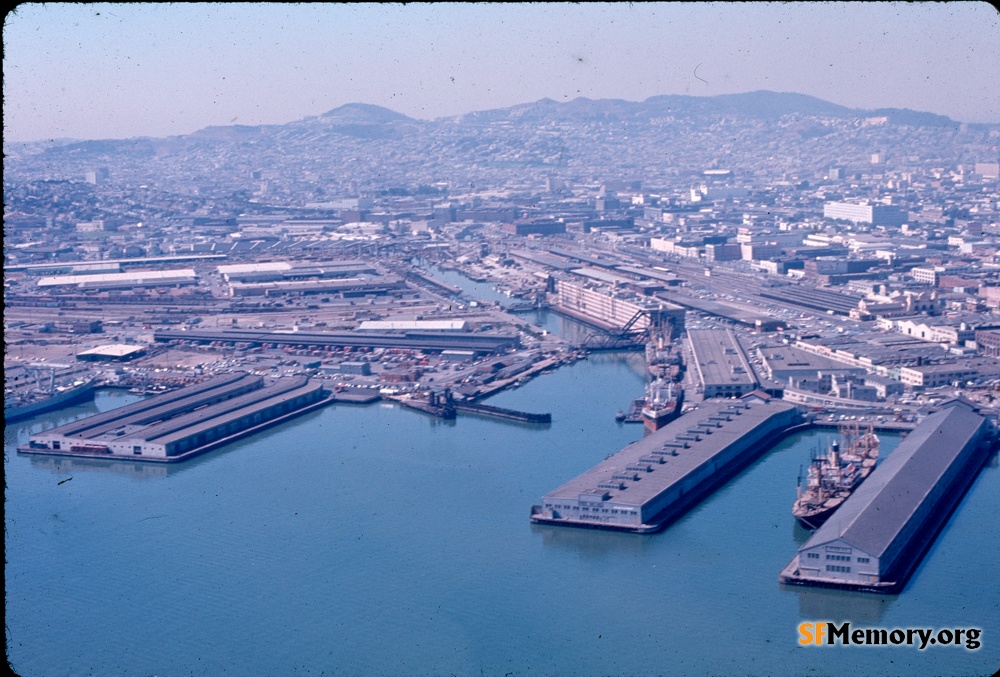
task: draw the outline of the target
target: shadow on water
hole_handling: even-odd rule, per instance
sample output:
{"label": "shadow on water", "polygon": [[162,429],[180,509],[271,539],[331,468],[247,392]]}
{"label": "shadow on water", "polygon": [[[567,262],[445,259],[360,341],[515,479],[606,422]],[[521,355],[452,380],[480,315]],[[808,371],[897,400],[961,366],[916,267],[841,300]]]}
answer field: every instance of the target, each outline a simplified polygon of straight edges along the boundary
{"label": "shadow on water", "polygon": [[595,529],[583,529],[570,527],[530,524],[532,534],[540,535],[544,546],[574,551],[582,556],[593,557],[597,556],[644,553],[651,545],[650,536]]}
{"label": "shadow on water", "polygon": [[32,455],[28,457],[33,468],[47,470],[55,474],[74,474],[86,472],[105,472],[118,474],[141,479],[163,479],[172,474],[176,473],[181,467],[172,464],[152,463],[111,459],[62,457],[56,456],[38,456]]}
{"label": "shadow on water", "polygon": [[896,596],[851,591],[791,586],[779,584],[780,589],[798,594],[799,601],[799,614],[802,619],[821,621],[839,621],[848,620],[857,625],[881,625],[886,614],[895,604],[897,600]]}
{"label": "shadow on water", "polygon": [[811,531],[802,526],[797,520],[792,520],[792,537],[796,544],[801,547],[812,535],[814,531]]}
{"label": "shadow on water", "polygon": [[37,434],[53,428],[73,422],[92,415],[120,407],[143,399],[141,397],[115,389],[98,389],[93,400],[48,412],[11,424],[5,425],[4,436],[5,459],[15,448],[28,444],[30,435]]}
{"label": "shadow on water", "polygon": [[[217,448],[210,450],[184,461],[173,463],[134,461],[129,459],[50,456],[21,454],[29,459],[32,467],[60,474],[83,472],[113,473],[139,479],[164,479],[195,468],[244,449],[246,444],[261,440],[281,433],[287,426],[307,424],[318,417],[322,410],[316,410]],[[57,420],[29,421],[30,429],[17,432],[18,440],[22,433],[26,444],[28,435],[92,415],[95,410],[61,416]]]}

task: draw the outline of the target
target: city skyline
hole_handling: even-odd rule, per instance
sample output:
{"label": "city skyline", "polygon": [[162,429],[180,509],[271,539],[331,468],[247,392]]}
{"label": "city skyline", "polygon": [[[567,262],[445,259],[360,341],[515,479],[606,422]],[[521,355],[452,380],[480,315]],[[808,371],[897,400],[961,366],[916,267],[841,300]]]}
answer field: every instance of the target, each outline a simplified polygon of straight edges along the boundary
{"label": "city skyline", "polygon": [[960,122],[995,122],[1000,105],[1000,76],[989,58],[1000,27],[997,11],[985,3],[914,4],[894,3],[624,5],[322,5],[22,5],[7,17],[4,29],[4,130],[7,141],[156,137],[190,133],[211,125],[280,124],[319,114],[350,102],[376,104],[418,119],[431,119],[548,99],[567,102],[576,98],[641,100],[664,93],[703,96],[765,90],[802,93],[855,109],[906,108],[946,115]]}

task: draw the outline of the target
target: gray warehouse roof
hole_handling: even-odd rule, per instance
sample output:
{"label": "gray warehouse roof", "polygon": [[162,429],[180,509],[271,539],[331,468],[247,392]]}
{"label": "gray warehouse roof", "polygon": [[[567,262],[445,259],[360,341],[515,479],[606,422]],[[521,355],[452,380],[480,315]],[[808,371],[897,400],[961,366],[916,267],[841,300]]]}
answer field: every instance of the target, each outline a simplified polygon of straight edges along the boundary
{"label": "gray warehouse roof", "polygon": [[703,382],[706,386],[722,384],[756,384],[753,371],[746,359],[742,348],[731,330],[699,329],[689,329],[688,333],[695,359],[696,365]]}
{"label": "gray warehouse roof", "polygon": [[202,342],[222,341],[243,342],[259,345],[265,343],[280,345],[313,345],[327,347],[356,346],[379,347],[395,347],[428,350],[464,349],[488,352],[497,352],[515,346],[518,340],[516,336],[487,333],[457,332],[421,332],[411,331],[403,334],[388,332],[266,332],[251,330],[159,330],[154,332],[154,340],[160,342],[174,340]]}
{"label": "gray warehouse roof", "polygon": [[[545,495],[546,499],[558,498],[575,499],[582,493],[598,488],[599,484],[611,482],[617,473],[627,473],[627,467],[634,465],[652,465],[653,471],[636,473],[640,480],[624,482],[625,489],[610,489],[611,501],[616,504],[640,506],[655,497],[730,446],[738,443],[747,432],[761,425],[774,414],[793,409],[792,405],[778,401],[768,403],[739,400],[714,399],[705,401],[696,409],[684,415],[657,431],[631,444],[562,486]],[[646,464],[641,459],[657,456],[659,451],[677,449],[677,455],[664,456],[664,463]],[[693,434],[689,431],[696,429],[703,431]],[[678,439],[683,440],[676,446]]]}
{"label": "gray warehouse roof", "polygon": [[111,428],[155,416],[161,412],[184,406],[183,403],[194,398],[206,398],[231,386],[238,387],[237,382],[251,378],[263,380],[259,377],[251,377],[245,373],[237,373],[220,375],[198,384],[143,400],[65,424],[44,432],[47,434],[78,435],[85,438],[101,434]]}
{"label": "gray warehouse roof", "polygon": [[321,383],[310,383],[308,377],[294,377],[280,380],[275,384],[208,408],[204,411],[198,411],[137,432],[133,437],[166,445],[179,439],[192,438],[198,434],[218,427],[268,406],[290,400],[302,394],[323,388]]}

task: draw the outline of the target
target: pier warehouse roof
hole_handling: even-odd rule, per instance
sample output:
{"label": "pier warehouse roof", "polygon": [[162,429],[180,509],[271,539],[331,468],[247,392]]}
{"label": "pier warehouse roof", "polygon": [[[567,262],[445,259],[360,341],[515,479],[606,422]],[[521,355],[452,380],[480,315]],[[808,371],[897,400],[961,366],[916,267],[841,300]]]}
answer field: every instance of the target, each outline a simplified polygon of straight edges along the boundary
{"label": "pier warehouse roof", "polygon": [[742,400],[711,400],[644,438],[627,446],[589,470],[543,497],[541,509],[533,517],[536,522],[637,531],[653,531],[680,514],[766,449],[771,440],[799,421],[799,413],[792,405],[776,400],[765,402],[753,397]]}
{"label": "pier warehouse roof", "polygon": [[253,330],[159,330],[154,332],[154,342],[164,342],[176,340],[203,343],[218,341],[247,345],[298,346],[307,346],[313,349],[327,350],[340,347],[402,348],[437,351],[446,350],[471,350],[481,353],[502,352],[518,346],[519,342],[517,335],[465,332],[423,332],[409,331],[404,333],[392,332],[308,332],[304,331],[286,332],[281,331],[265,332]]}
{"label": "pier warehouse roof", "polygon": [[120,344],[112,344],[110,345],[100,346],[77,353],[76,358],[83,361],[127,361],[145,354],[145,347],[140,345]]}
{"label": "pier warehouse roof", "polygon": [[688,334],[698,376],[703,385],[705,398],[716,397],[742,396],[756,389],[759,385],[744,352],[735,335],[731,330],[700,329],[689,329]]}
{"label": "pier warehouse roof", "polygon": [[108,457],[163,461],[180,460],[320,405],[327,396],[320,383],[310,383],[307,377],[282,378],[265,387],[261,377],[244,374],[218,377],[206,382],[83,419],[31,436],[29,446],[20,450],[29,453]]}
{"label": "pier warehouse roof", "polygon": [[39,434],[38,438],[58,435],[73,436],[83,439],[99,435],[117,426],[147,423],[186,411],[190,411],[211,401],[219,401],[235,396],[232,392],[237,389],[241,393],[262,387],[264,378],[243,373],[235,373],[217,376],[198,384],[149,398],[61,425]]}
{"label": "pier warehouse roof", "polygon": [[193,269],[177,269],[173,270],[139,270],[121,273],[112,273],[81,275],[61,275],[39,278],[37,285],[40,288],[58,286],[77,286],[81,288],[102,288],[174,285],[185,284],[195,284],[197,275]]}
{"label": "pier warehouse roof", "polygon": [[976,475],[990,432],[988,421],[964,404],[956,402],[926,417],[921,423],[872,474],[839,509],[799,550],[798,555],[781,575],[784,582],[824,584],[891,589],[901,585],[918,560],[923,548]]}

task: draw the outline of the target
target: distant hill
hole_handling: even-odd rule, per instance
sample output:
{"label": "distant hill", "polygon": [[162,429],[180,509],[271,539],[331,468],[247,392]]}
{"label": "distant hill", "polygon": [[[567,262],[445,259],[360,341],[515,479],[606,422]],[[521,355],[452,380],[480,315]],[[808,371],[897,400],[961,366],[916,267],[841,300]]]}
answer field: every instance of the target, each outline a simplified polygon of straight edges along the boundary
{"label": "distant hill", "polygon": [[[887,108],[872,110],[852,109],[808,95],[761,90],[752,92],[704,97],[685,95],[657,95],[640,102],[615,99],[589,99],[582,96],[562,103],[549,98],[504,108],[472,112],[431,121],[418,120],[384,107],[365,103],[348,103],[321,114],[281,125],[224,125],[207,127],[187,135],[169,137],[175,144],[182,139],[240,142],[271,134],[302,133],[304,127],[322,125],[325,132],[363,139],[393,138],[434,128],[435,123],[484,125],[500,122],[542,124],[546,122],[598,123],[605,122],[638,123],[667,118],[707,122],[722,115],[758,119],[776,119],[790,115],[834,118],[838,119],[884,117],[892,124],[920,127],[958,127],[960,123],[942,115],[905,109]],[[47,141],[50,146],[81,150],[90,146],[95,152],[110,152],[123,145],[133,146],[139,139],[122,140],[72,141]],[[155,144],[158,140],[142,137],[142,141]]]}
{"label": "distant hill", "polygon": [[[316,123],[324,125],[328,132],[364,139],[396,138],[414,126],[424,124],[419,121],[402,114],[380,106],[362,103],[348,103],[314,118],[307,118],[300,123]],[[289,123],[292,127],[298,123]]]}
{"label": "distant hill", "polygon": [[263,126],[231,125],[227,126],[212,126],[204,128],[189,135],[193,137],[209,138],[217,140],[239,141],[258,136],[261,134],[264,128]]}
{"label": "distant hill", "polygon": [[[812,96],[794,93],[785,93],[760,90],[746,93],[720,95],[707,98],[708,103],[721,113],[746,115],[762,118],[772,118],[792,114],[837,117],[856,115],[857,111]],[[689,100],[695,97],[682,97]]]}
{"label": "distant hill", "polygon": [[926,112],[915,111],[908,109],[885,108],[868,111],[867,114],[872,117],[887,117],[890,123],[918,127],[957,127],[960,123],[956,122],[945,116]]}
{"label": "distant hill", "polygon": [[[5,176],[80,178],[95,167],[121,168],[128,168],[128,181],[165,186],[183,193],[195,179],[212,194],[260,189],[249,177],[257,171],[270,173],[269,190],[295,196],[304,191],[349,191],[344,186],[368,186],[370,190],[411,187],[445,181],[474,186],[540,182],[557,177],[573,182],[600,176],[647,177],[655,181],[664,177],[699,176],[706,167],[729,167],[764,176],[798,173],[806,177],[831,166],[867,166],[872,152],[886,148],[894,158],[923,157],[946,141],[940,130],[965,128],[965,143],[977,147],[990,143],[990,133],[1000,125],[962,125],[942,115],[903,109],[858,110],[797,93],[757,91],[714,96],[660,95],[639,102],[581,97],[562,102],[549,98],[513,106],[430,120],[415,119],[384,107],[362,103],[345,104],[321,114],[283,124],[210,126],[190,134],[167,137],[37,144],[6,144]],[[947,151],[958,158],[962,150],[957,144]]]}
{"label": "distant hill", "polygon": [[405,115],[380,106],[361,103],[348,103],[324,113],[318,117],[327,121],[335,121],[347,124],[374,124],[409,121],[413,122],[414,120]]}
{"label": "distant hill", "polygon": [[917,126],[959,125],[945,116],[898,109],[882,109],[875,111],[853,109],[807,95],[760,90],[753,92],[702,97],[685,95],[658,95],[637,103],[615,99],[594,100],[582,97],[561,103],[548,98],[507,108],[475,112],[448,119],[476,123],[494,122],[505,119],[514,120],[537,120],[548,119],[560,121],[594,122],[601,121],[636,121],[667,117],[694,119],[703,116],[731,115],[763,119],[775,119],[786,115],[817,116],[837,118],[888,116],[893,123]]}

